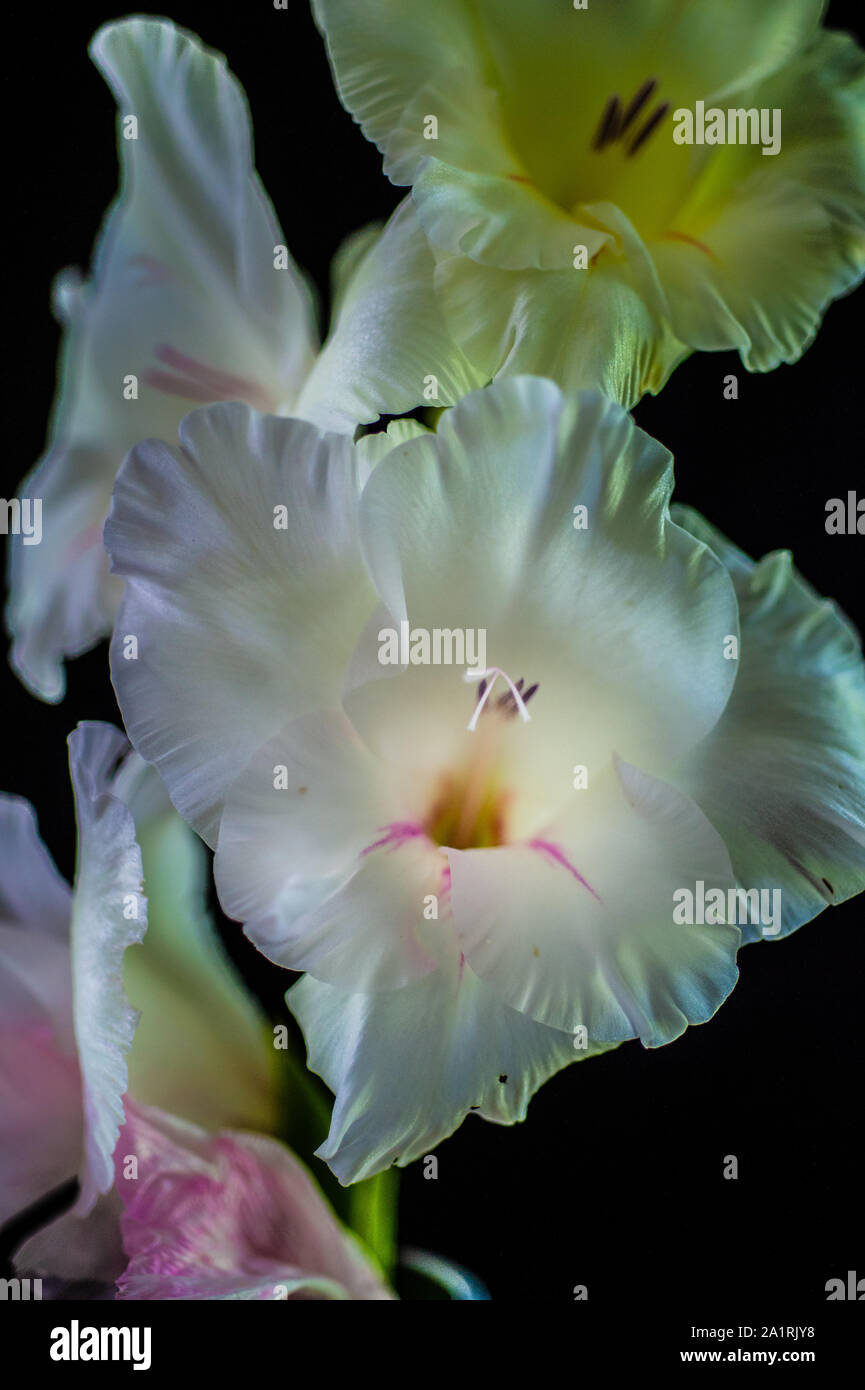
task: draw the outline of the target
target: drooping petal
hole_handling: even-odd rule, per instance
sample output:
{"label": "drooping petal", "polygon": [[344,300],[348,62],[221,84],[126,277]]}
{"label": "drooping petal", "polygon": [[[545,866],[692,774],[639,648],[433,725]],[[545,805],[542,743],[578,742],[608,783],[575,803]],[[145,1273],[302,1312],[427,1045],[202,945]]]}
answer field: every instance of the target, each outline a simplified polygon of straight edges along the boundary
{"label": "drooping petal", "polygon": [[9,658],[14,671],[35,694],[52,703],[61,700],[65,692],[64,656],[79,656],[109,632],[121,586],[110,579],[100,537],[112,482],[122,456],[133,440],[124,430],[133,422],[121,414],[122,382],[118,383],[118,401],[102,399],[105,439],[100,438],[99,409],[83,412],[81,430],[74,431],[80,397],[93,401],[101,393],[93,386],[86,362],[85,297],[78,273],[68,269],[56,277],[52,294],[54,312],[66,332],[58,371],[59,383],[48,451],[18,489],[22,507],[39,508],[40,520],[38,543],[22,534],[9,537],[7,628],[13,640]]}
{"label": "drooping petal", "polygon": [[607,1044],[638,1036],[646,1046],[660,1046],[678,1037],[689,1023],[701,1023],[711,1017],[735,985],[739,931],[732,925],[680,924],[674,919],[677,889],[728,891],[735,883],[725,844],[696,805],[675,789],[620,762],[613,778],[575,794],[578,808],[524,845],[488,850],[448,850],[454,928],[469,965],[515,1009],[549,1026],[565,1030],[586,1029],[589,1042]]}
{"label": "drooping petal", "polygon": [[23,496],[43,499],[43,539],[37,546],[13,540],[8,621],[14,640],[12,660],[19,675],[44,699],[59,700],[64,693],[63,656],[76,656],[109,632],[120,586],[110,580],[99,538],[114,478],[125,453],[137,441],[154,435],[172,439],[182,415],[202,401],[241,399],[269,410],[292,402],[313,358],[314,336],[310,295],[285,251],[283,236],[253,168],[249,119],[244,95],[219,56],[167,21],[134,18],[105,26],[95,37],[90,53],[115,94],[120,110],[121,190],[99,238],[90,282],[79,292],[66,280],[59,288],[68,329],[57,410],[48,453],[20,488]]}
{"label": "drooping petal", "polygon": [[738,675],[728,707],[717,726],[676,772],[676,779],[698,803],[726,841],[739,883],[747,890],[780,891],[781,922],[743,925],[744,940],[785,935],[833,904],[865,889],[865,672],[858,635],[834,604],[819,597],[794,569],[788,552],[775,552],[754,563],[693,510],[676,508],[676,520],[713,548],[728,567],[736,587],[741,615],[741,646]]}
{"label": "drooping petal", "polygon": [[129,746],[124,736],[109,725],[85,722],[69,736],[69,751],[78,829],[78,857],[71,918],[71,951],[75,1028],[82,1079],[85,1137],[76,1214],[86,1216],[93,1208],[100,1193],[108,1192],[113,1182],[112,1154],[124,1118],[123,1097],[128,1085],[127,1055],[134,1035],[137,1016],[129,1004],[123,988],[123,955],[128,946],[141,940],[146,929],[146,903],[142,891],[142,866],[133,817],[127,807],[110,790],[116,763]]}
{"label": "drooping petal", "polygon": [[[109,1181],[130,1155],[114,1144],[132,1096],[174,1104],[181,1117],[210,1123],[275,1123],[274,1057],[263,1018],[228,963],[203,906],[205,850],[174,810],[157,773],[129,752],[123,735],[106,725],[82,725],[70,738],[70,755],[77,798],[80,840],[72,925],[74,983],[70,974],[69,941],[15,926],[0,925],[4,1035],[0,1083],[4,1098],[4,1185],[18,1210],[80,1169],[83,1148],[82,1200],[28,1239],[16,1254],[17,1268],[69,1279],[114,1280],[126,1266],[120,1238],[120,1203]],[[143,942],[139,940],[144,924],[137,839],[141,847],[149,920]],[[35,833],[29,819],[8,840],[22,850]],[[10,803],[21,822],[26,803]],[[41,884],[33,878],[33,899],[40,900]],[[40,846],[45,869],[56,872]]]}
{"label": "drooping petal", "polygon": [[[119,475],[105,534],[114,570],[128,580],[112,647],[112,672],[126,726],[138,751],[158,768],[178,809],[211,845],[215,841],[224,793],[253,753],[293,715],[337,699],[346,663],[375,600],[363,567],[356,534],[357,499],[364,478],[362,461],[343,436],[325,436],[308,423],[260,416],[238,403],[195,411],[182,423],[179,449],[153,441],[134,449]],[[129,656],[128,636],[137,640],[136,655]]]}
{"label": "drooping petal", "polygon": [[[119,1147],[126,1156],[123,1167],[118,1161],[117,1184],[124,1206],[121,1230],[130,1264],[118,1282],[120,1299],[350,1299],[374,1301],[391,1297],[349,1233],[341,1228],[305,1169],[282,1144],[260,1135],[224,1132],[213,1135],[159,1111],[132,1105]],[[134,1177],[129,1155],[136,1159]]]}
{"label": "drooping petal", "polygon": [[70,760],[77,799],[79,850],[75,889],[72,899],[36,835],[34,818],[25,803],[7,799],[1,808],[7,831],[2,878],[6,921],[0,929],[3,1042],[0,1076],[3,1119],[2,1215],[4,1219],[79,1172],[82,1192],[77,1206],[26,1242],[16,1257],[19,1267],[70,1277],[111,1277],[119,1244],[103,1197],[112,1175],[111,1156],[123,1112],[122,1096],[126,1083],[126,1056],[135,1022],[122,991],[122,957],[126,944],[138,938],[144,926],[140,863],[131,815],[109,789],[113,764],[127,745],[120,733],[104,725],[83,725],[70,738]]}
{"label": "drooping petal", "polygon": [[39,836],[34,810],[24,799],[0,795],[0,1224],[75,1175],[81,1150],[80,1080],[73,1030],[68,936],[71,894]]}
{"label": "drooping petal", "polygon": [[[17,998],[15,1013],[9,1016],[9,971],[14,949],[4,928],[0,930],[0,1000],[5,1013],[0,1028],[0,1225],[76,1175],[82,1147],[81,1082],[77,1059],[59,1045],[51,1019],[34,1006],[29,1023],[22,1018],[22,1000]],[[56,967],[49,939],[44,963],[50,974]],[[68,974],[68,952],[65,962]]]}
{"label": "drooping petal", "polygon": [[297,405],[298,413],[326,428],[349,433],[358,422],[371,423],[381,414],[400,414],[421,405],[449,406],[486,379],[467,359],[449,332],[433,288],[434,262],[409,199],[396,211],[378,241],[374,243],[358,265],[339,303],[331,332],[301,392]]}
{"label": "drooping petal", "polygon": [[28,929],[41,936],[50,936],[62,942],[67,939],[69,919],[70,889],[56,867],[50,854],[39,836],[35,813],[29,802],[17,797],[0,794],[0,923]]}
{"label": "drooping petal", "polygon": [[286,1001],[305,1033],[309,1067],[323,1078],[336,1095],[329,1136],[318,1152],[344,1184],[361,1180],[392,1165],[406,1166],[456,1130],[470,1111],[503,1125],[524,1120],[531,1095],[552,1075],[571,1062],[600,1050],[596,1044],[576,1051],[572,1035],[539,1024],[512,1009],[461,960],[447,921],[427,923],[429,948],[438,949],[442,963],[438,970],[400,989],[373,994],[349,993],[307,976],[289,990]]}

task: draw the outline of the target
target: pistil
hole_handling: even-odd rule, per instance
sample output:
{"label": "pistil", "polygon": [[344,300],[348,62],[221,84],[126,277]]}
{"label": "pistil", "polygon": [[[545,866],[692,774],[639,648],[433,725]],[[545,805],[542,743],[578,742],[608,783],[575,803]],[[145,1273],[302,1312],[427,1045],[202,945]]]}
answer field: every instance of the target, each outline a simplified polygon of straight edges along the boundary
{"label": "pistil", "polygon": [[[508,686],[508,693],[497,703],[504,708],[512,701],[524,722],[529,722],[530,716],[526,707],[526,698],[521,693],[523,678],[516,684],[501,668],[492,667],[485,669],[476,670],[471,668],[465,672],[465,681],[480,680],[479,696],[474,713],[467,727],[469,732],[474,732],[477,726],[477,722],[488,701],[497,678],[501,677]],[[533,694],[537,688],[536,683],[528,694]]]}
{"label": "pistil", "polygon": [[[473,735],[469,756],[456,775],[447,775],[425,825],[426,833],[437,843],[460,849],[491,847],[504,841],[504,816],[508,796],[498,783],[496,768],[508,720],[519,714],[524,723],[531,720],[526,705],[538,689],[537,681],[526,690],[524,677],[514,682],[502,668],[491,667],[484,669],[470,668],[465,675],[466,681],[479,681],[475,711],[467,727]],[[493,703],[491,699],[494,685],[500,677],[508,688]],[[478,722],[485,711],[493,716]]]}
{"label": "pistil", "polygon": [[498,750],[499,740],[488,728],[482,733],[466,773],[455,835],[455,847],[470,847],[474,838],[483,805],[486,799],[490,797],[493,783],[493,767],[495,755]]}

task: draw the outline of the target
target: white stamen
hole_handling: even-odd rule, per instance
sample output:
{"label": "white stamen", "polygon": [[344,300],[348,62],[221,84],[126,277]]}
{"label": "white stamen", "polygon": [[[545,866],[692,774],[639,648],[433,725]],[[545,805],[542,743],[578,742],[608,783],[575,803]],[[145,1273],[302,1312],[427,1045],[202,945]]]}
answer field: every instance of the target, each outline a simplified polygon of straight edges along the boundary
{"label": "white stamen", "polygon": [[477,722],[492,691],[496,679],[500,676],[504,679],[516,704],[518,710],[523,722],[530,722],[530,716],[522,696],[511,678],[501,668],[495,667],[483,668],[470,668],[466,670],[464,677],[465,682],[473,682],[488,678],[488,684],[482,696],[478,702],[471,720],[467,726],[468,731],[475,732]]}

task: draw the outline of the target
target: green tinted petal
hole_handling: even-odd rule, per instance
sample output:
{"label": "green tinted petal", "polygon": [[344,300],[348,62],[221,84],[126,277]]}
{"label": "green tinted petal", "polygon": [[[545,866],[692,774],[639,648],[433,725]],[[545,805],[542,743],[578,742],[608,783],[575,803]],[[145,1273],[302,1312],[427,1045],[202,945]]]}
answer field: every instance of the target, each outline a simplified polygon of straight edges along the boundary
{"label": "green tinted petal", "polygon": [[629,408],[647,391],[658,392],[687,351],[645,302],[630,262],[610,259],[590,270],[538,271],[506,271],[480,265],[462,256],[444,259],[437,267],[436,278],[450,327],[463,350],[483,376],[531,374],[549,377],[568,391],[595,388]]}
{"label": "green tinted petal", "polygon": [[323,428],[345,432],[360,422],[369,424],[381,414],[402,414],[420,405],[449,406],[485,379],[465,356],[449,332],[433,285],[434,261],[409,199],[396,211],[382,234],[363,257],[342,297],[331,333],[302,391],[298,405],[299,414]]}
{"label": "green tinted petal", "polygon": [[738,348],[748,369],[763,371],[797,359],[813,339],[827,305],[857,284],[865,272],[865,54],[846,36],[826,32],[797,60],[740,99],[742,105],[781,111],[782,148],[776,156],[764,156],[760,145],[718,147],[703,169],[691,197],[673,220],[668,239],[651,243],[650,250],[668,299],[675,332],[695,349]]}

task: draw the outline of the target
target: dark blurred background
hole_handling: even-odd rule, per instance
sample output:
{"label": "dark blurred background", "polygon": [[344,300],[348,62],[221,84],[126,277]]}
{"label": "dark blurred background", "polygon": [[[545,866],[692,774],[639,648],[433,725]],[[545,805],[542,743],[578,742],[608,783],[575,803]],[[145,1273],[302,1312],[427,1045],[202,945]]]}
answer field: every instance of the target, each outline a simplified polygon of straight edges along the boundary
{"label": "dark blurred background", "polygon": [[[588,1284],[590,1313],[623,1330],[636,1312],[674,1320],[784,1321],[826,1313],[825,1280],[865,1264],[861,1233],[861,1005],[865,898],[827,911],[789,939],[744,950],[739,985],[715,1019],[654,1054],[635,1043],[558,1075],[536,1095],[526,1124],[507,1130],[471,1118],[438,1149],[439,1178],[425,1182],[421,1163],[402,1177],[402,1241],[454,1258],[480,1275],[495,1300],[572,1301],[574,1285]],[[826,499],[865,489],[862,461],[862,297],[853,296],[829,309],[819,337],[798,365],[751,377],[733,354],[695,356],[678,369],[660,397],[640,404],[636,419],[676,454],[677,499],[691,503],[752,555],[788,546],[805,576],[864,627],[863,538],[825,534]],[[4,134],[9,309],[6,428],[0,495],[9,497],[43,449],[60,335],[49,308],[49,281],[63,265],[87,266],[100,221],[116,191],[114,103],[86,54],[87,41],[101,22],[128,13],[111,5],[54,3],[5,7],[6,57],[22,80]],[[258,170],[275,204],[290,250],[326,297],[329,260],[347,231],[391,212],[402,195],[381,176],[380,158],[336,100],[321,40],[302,0],[279,12],[266,0],[245,3],[178,3],[169,16],[224,52],[247,92],[253,115]],[[31,698],[3,665],[3,789],[34,801],[44,837],[67,876],[73,869],[74,836],[65,736],[82,717],[119,721],[103,647],[69,666],[66,703],[52,708]],[[286,976],[254,954],[233,924],[223,924],[232,952],[274,1016],[280,1016]],[[861,5],[832,0],[828,24],[864,33]],[[739,400],[723,400],[722,379],[731,371],[739,378]],[[738,1155],[739,1180],[722,1179],[723,1157]],[[854,1310],[828,1304],[840,1319]]]}

